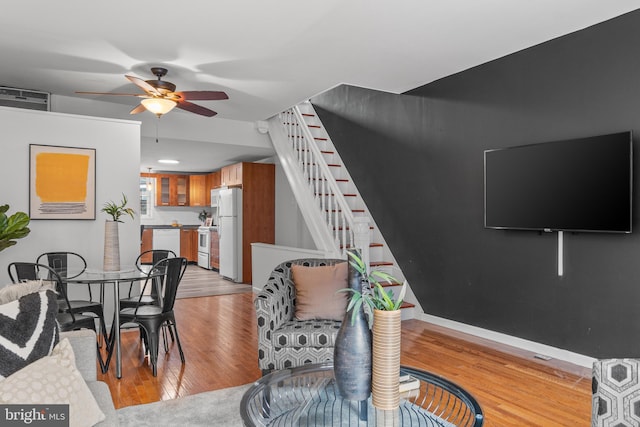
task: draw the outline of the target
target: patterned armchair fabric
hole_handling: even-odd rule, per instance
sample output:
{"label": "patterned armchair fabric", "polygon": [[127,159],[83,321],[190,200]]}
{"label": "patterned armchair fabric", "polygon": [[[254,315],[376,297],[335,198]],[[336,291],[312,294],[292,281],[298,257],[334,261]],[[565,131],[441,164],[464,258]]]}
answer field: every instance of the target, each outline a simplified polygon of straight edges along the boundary
{"label": "patterned armchair fabric", "polygon": [[342,259],[329,259],[309,258],[288,261],[276,266],[272,272],[268,281],[254,301],[256,309],[258,330],[258,354],[259,366],[264,374],[272,370],[289,368],[311,363],[319,363],[333,360],[333,351],[335,341],[341,322],[329,320],[309,320],[299,321],[294,318],[295,310],[295,287],[291,277],[291,265],[295,264],[307,266],[327,266],[346,261]]}
{"label": "patterned armchair fabric", "polygon": [[596,361],[593,365],[592,390],[592,427],[621,426],[640,426],[640,379],[639,375],[640,359],[605,359]]}

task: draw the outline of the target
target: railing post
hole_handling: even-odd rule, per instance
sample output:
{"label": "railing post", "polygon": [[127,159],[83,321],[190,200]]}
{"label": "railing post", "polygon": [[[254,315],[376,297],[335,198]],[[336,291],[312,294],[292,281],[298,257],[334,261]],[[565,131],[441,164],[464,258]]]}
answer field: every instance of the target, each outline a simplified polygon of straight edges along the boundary
{"label": "railing post", "polygon": [[370,244],[370,235],[369,218],[366,216],[358,216],[353,218],[354,238],[354,247],[360,249],[363,262],[367,267],[368,272],[370,268],[369,262],[370,262],[369,252]]}

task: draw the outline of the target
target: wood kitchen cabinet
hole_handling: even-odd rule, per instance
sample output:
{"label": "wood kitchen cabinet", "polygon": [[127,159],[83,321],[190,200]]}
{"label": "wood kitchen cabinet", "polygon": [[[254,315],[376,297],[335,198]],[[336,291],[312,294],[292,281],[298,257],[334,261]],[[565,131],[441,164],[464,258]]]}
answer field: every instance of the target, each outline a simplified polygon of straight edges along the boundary
{"label": "wood kitchen cabinet", "polygon": [[[141,237],[141,244],[140,253],[150,250],[152,250],[153,246],[153,230],[149,228],[145,228],[142,232]],[[152,254],[150,253],[141,258],[141,263],[152,263]]]}
{"label": "wood kitchen cabinet", "polygon": [[221,186],[239,186],[243,184],[243,164],[254,164],[252,163],[238,163],[232,165],[226,166],[221,169]]}
{"label": "wood kitchen cabinet", "polygon": [[242,283],[252,283],[251,243],[260,243],[275,244],[275,165],[263,163],[242,163],[237,170],[241,172],[242,198],[243,211],[242,220],[242,244],[243,254]]}
{"label": "wood kitchen cabinet", "polygon": [[219,236],[217,231],[210,231],[210,265],[212,268],[219,269]]}
{"label": "wood kitchen cabinet", "polygon": [[188,206],[189,200],[189,176],[185,175],[169,174],[156,174],[156,206]]}
{"label": "wood kitchen cabinet", "polygon": [[208,176],[203,174],[201,175],[189,175],[189,206],[210,206],[210,189],[207,182],[208,180]]}
{"label": "wood kitchen cabinet", "polygon": [[221,186],[221,172],[222,171],[218,170],[207,175],[208,185],[210,190],[213,189],[217,188]]}
{"label": "wood kitchen cabinet", "polygon": [[221,171],[216,171],[206,175],[206,183],[207,189],[205,197],[206,197],[206,206],[211,206],[211,190],[217,188],[221,187]]}
{"label": "wood kitchen cabinet", "polygon": [[198,229],[184,229],[184,228],[180,230],[180,256],[186,258],[188,262],[193,262],[197,263],[198,251]]}

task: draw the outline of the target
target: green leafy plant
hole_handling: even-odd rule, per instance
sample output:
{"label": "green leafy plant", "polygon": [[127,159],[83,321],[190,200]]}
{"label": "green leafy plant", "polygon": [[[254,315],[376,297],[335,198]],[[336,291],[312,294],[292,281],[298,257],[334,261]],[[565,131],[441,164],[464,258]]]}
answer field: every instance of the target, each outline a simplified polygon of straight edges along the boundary
{"label": "green leafy plant", "polygon": [[123,192],[122,196],[123,196],[122,200],[119,205],[112,201],[105,203],[101,211],[106,213],[112,217],[113,221],[118,222],[124,222],[119,218],[124,214],[130,215],[133,220],[135,212],[132,208],[127,208],[126,205],[128,201],[126,197]]}
{"label": "green leafy plant", "polygon": [[205,210],[204,209],[199,213],[198,217],[201,222],[204,223],[209,215],[209,213]]}
{"label": "green leafy plant", "polygon": [[25,237],[30,233],[30,229],[28,227],[30,220],[29,216],[23,212],[17,212],[8,217],[6,213],[9,209],[9,205],[5,204],[5,205],[0,206],[0,251],[1,251],[16,244],[16,240]]}
{"label": "green leafy plant", "polygon": [[362,306],[368,318],[370,328],[373,322],[373,309],[389,311],[400,309],[406,292],[407,283],[405,279],[403,285],[396,299],[392,290],[386,291],[381,283],[399,283],[398,279],[388,273],[378,270],[367,271],[367,267],[359,255],[351,251],[347,251],[350,265],[361,274],[363,282],[363,287],[362,292],[349,288],[340,290],[339,292],[351,292],[352,294],[347,307],[347,311],[352,310],[352,321],[353,323],[361,306]]}

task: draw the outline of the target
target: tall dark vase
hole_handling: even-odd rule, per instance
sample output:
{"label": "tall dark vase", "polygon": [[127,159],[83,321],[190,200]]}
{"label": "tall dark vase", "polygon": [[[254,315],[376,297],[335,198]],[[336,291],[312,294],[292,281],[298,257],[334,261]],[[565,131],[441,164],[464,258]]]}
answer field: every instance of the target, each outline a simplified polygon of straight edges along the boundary
{"label": "tall dark vase", "polygon": [[[348,400],[361,401],[366,400],[371,393],[372,345],[372,337],[363,308],[360,306],[352,323],[352,309],[346,313],[338,333],[334,349],[334,372],[337,386],[342,397]],[[352,289],[362,292],[362,275],[349,264],[348,271],[348,285]],[[360,252],[355,249],[350,249],[360,256]]]}

